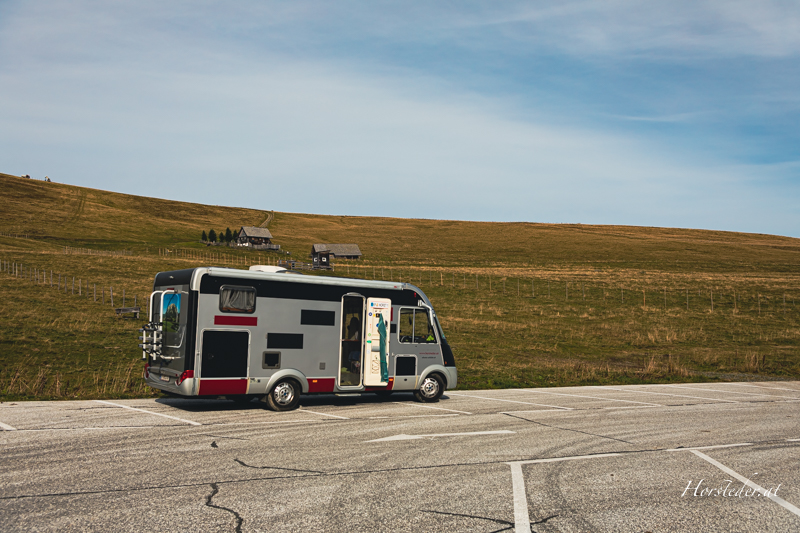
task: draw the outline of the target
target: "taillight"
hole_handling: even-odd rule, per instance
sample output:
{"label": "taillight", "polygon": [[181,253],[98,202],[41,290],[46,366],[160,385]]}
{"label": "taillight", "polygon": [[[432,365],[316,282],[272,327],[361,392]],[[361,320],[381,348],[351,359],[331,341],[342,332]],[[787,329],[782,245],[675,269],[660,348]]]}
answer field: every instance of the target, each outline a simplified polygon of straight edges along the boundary
{"label": "taillight", "polygon": [[195,377],[194,376],[193,370],[185,370],[176,380],[176,385],[180,385],[184,380],[191,378]]}
{"label": "taillight", "polygon": [[144,367],[144,375],[145,379],[149,378],[149,363],[146,363]]}

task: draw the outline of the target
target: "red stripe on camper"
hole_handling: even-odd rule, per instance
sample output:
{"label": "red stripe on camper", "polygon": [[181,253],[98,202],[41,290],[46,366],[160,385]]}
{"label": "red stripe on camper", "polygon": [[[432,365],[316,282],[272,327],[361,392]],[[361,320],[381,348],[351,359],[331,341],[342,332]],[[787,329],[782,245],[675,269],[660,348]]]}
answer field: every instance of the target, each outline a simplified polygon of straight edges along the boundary
{"label": "red stripe on camper", "polygon": [[389,377],[387,386],[365,386],[365,392],[384,391],[389,391],[393,390],[394,377]]}
{"label": "red stripe on camper", "polygon": [[258,318],[256,317],[228,316],[222,316],[218,315],[214,317],[214,325],[252,326],[257,326]]}
{"label": "red stripe on camper", "polygon": [[308,378],[308,392],[312,393],[333,392],[335,382],[335,378]]}
{"label": "red stripe on camper", "polygon": [[199,386],[199,395],[217,395],[240,394],[247,394],[247,379],[201,379]]}

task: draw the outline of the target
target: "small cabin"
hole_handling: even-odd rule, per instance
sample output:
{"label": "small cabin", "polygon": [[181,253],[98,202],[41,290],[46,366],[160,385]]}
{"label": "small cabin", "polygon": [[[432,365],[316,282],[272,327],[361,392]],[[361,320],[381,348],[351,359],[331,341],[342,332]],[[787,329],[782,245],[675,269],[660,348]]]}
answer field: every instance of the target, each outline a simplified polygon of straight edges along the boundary
{"label": "small cabin", "polygon": [[362,254],[357,244],[313,244],[311,253],[313,264],[317,267],[327,267],[330,260],[334,258],[339,259],[359,259]]}
{"label": "small cabin", "polygon": [[270,245],[271,243],[272,236],[269,230],[265,228],[241,226],[236,243],[241,246],[257,246]]}

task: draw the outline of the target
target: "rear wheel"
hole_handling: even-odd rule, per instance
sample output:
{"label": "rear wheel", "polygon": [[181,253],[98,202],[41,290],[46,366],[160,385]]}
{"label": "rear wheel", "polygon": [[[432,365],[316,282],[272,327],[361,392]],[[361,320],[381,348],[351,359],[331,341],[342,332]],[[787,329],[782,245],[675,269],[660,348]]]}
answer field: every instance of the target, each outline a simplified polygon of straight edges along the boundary
{"label": "rear wheel", "polygon": [[444,380],[437,374],[431,374],[424,379],[419,389],[414,392],[415,398],[419,401],[429,403],[438,402],[444,391]]}
{"label": "rear wheel", "polygon": [[301,390],[296,381],[289,379],[278,381],[266,397],[268,407],[272,410],[277,411],[287,411],[296,409],[299,404],[299,398]]}

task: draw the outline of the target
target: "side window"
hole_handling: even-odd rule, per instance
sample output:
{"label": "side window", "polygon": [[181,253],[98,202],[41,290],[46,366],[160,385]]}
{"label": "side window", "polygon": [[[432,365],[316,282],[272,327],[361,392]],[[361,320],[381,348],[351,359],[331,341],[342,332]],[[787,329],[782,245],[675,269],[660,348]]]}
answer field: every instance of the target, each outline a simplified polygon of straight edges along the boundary
{"label": "side window", "polygon": [[436,343],[436,339],[430,319],[427,310],[416,308],[401,308],[400,313],[398,330],[399,342],[404,343]]}
{"label": "side window", "polygon": [[415,342],[424,343],[435,343],[436,340],[432,325],[427,310],[423,309],[418,309],[415,314],[415,333],[414,331]]}
{"label": "side window", "polygon": [[256,301],[256,288],[250,287],[223,285],[220,290],[219,307],[220,311],[231,313],[254,313]]}
{"label": "side window", "polygon": [[398,328],[399,342],[404,343],[413,343],[414,321],[414,309],[402,308],[400,314]]}

